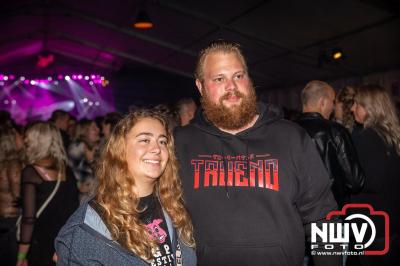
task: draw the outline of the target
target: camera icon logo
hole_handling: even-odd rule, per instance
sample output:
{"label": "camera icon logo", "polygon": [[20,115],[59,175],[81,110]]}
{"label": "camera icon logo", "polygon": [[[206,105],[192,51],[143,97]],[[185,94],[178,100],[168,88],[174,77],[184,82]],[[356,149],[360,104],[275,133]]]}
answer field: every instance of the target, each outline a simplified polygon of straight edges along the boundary
{"label": "camera icon logo", "polygon": [[[383,211],[376,211],[370,204],[347,204],[340,210],[327,213],[326,220],[329,221],[338,216],[346,216],[342,222],[328,222],[317,225],[317,223],[311,223],[311,250],[316,249],[333,250],[335,246],[341,246],[343,250],[355,250],[365,255],[385,255],[389,250],[389,215]],[[377,232],[382,233],[383,230],[384,239],[383,244],[378,245],[374,245],[377,237]],[[381,221],[378,227],[375,221]],[[354,240],[350,242],[350,236],[352,236]],[[316,241],[319,236],[320,241]]]}

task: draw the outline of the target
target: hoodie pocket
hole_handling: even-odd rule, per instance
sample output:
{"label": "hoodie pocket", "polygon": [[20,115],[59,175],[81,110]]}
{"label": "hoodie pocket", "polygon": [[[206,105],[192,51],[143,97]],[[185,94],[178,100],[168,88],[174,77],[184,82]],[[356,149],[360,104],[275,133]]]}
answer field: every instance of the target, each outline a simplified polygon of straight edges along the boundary
{"label": "hoodie pocket", "polygon": [[204,245],[203,254],[199,255],[199,265],[216,266],[230,265],[231,266],[263,266],[267,265],[270,266],[284,266],[288,265],[284,251],[279,243],[262,243],[258,244],[252,244],[222,245]]}

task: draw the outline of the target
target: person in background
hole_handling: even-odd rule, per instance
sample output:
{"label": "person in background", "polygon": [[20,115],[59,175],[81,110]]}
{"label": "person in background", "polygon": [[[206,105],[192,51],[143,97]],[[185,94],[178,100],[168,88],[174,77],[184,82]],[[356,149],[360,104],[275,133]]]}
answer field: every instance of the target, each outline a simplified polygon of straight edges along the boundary
{"label": "person in background", "polygon": [[329,120],[335,105],[335,90],[326,82],[314,80],[309,82],[302,91],[301,97],[303,108],[303,112],[296,121],[302,127],[306,130],[314,142],[328,172],[332,181],[331,188],[340,209],[347,203],[349,203],[351,194],[357,193],[363,188],[365,177],[363,171],[359,164],[357,154],[348,131],[341,125],[335,122]]}
{"label": "person in background", "polygon": [[22,188],[21,192],[22,202],[22,215],[19,246],[18,245],[17,266],[25,265],[34,266],[54,265],[53,259],[54,249],[54,240],[59,230],[78,206],[78,192],[76,186],[76,182],[72,172],[67,165],[67,159],[59,130],[53,124],[46,122],[39,122],[29,125],[25,133],[24,150],[25,162],[25,166],[22,172]]}
{"label": "person in background", "polygon": [[95,164],[95,155],[100,139],[100,131],[96,124],[93,120],[84,119],[79,121],[76,128],[76,134],[73,141],[68,148],[68,156],[71,167],[73,170],[78,181],[78,188],[81,193],[80,196],[81,202],[88,198],[93,191],[95,184],[94,168]]}
{"label": "person in background", "polygon": [[69,146],[71,140],[68,133],[67,132],[69,124],[70,116],[67,111],[61,110],[55,110],[52,114],[50,120],[56,127],[58,129],[59,129],[61,134],[64,147],[66,150]]}
{"label": "person in background", "polygon": [[20,195],[20,187],[22,166],[21,155],[20,151],[23,145],[22,136],[13,128],[9,125],[0,125],[0,257],[1,265],[8,266],[15,266],[16,261],[17,249],[16,229],[15,225],[20,214],[20,209],[17,205]]}
{"label": "person in background", "polygon": [[194,116],[197,109],[197,105],[193,99],[191,98],[182,98],[177,102],[176,107],[177,114],[179,115],[180,125],[180,126],[184,126],[187,125]]}
{"label": "person in background", "polygon": [[354,102],[354,98],[355,92],[354,88],[350,86],[346,86],[340,90],[336,96],[335,110],[335,120],[336,122],[341,124],[347,129],[348,129],[350,133],[353,129],[354,125],[354,117],[351,111],[351,108]]}
{"label": "person in background", "polygon": [[183,203],[181,182],[178,176],[178,168],[176,159],[174,155],[174,142],[168,129],[167,118],[161,114],[152,110],[138,110],[122,119],[116,126],[104,148],[97,173],[98,183],[95,197],[81,205],[58,234],[55,243],[58,259],[58,265],[90,265],[94,263],[101,265],[183,265],[187,266],[196,265],[192,224]]}
{"label": "person in background", "polygon": [[[394,104],[388,91],[384,88],[378,85],[361,85],[356,91],[354,99],[354,103],[351,109],[354,115],[355,121],[361,125],[355,127],[352,133],[353,141],[359,155],[361,165],[365,172],[366,179],[364,188],[361,193],[355,196],[352,201],[356,203],[367,203],[373,206],[374,210],[384,211],[388,213],[390,220],[389,238],[390,242],[390,249],[388,254],[381,256],[358,256],[362,265],[399,265],[400,261],[400,255],[399,251],[400,243],[399,237],[400,213],[399,207],[400,203],[399,193],[400,181],[400,126],[399,121]],[[375,241],[372,248],[376,250],[383,250],[384,238],[384,226],[382,221],[377,221],[375,225],[377,229]]]}
{"label": "person in background", "polygon": [[76,127],[77,121],[75,117],[71,115],[68,123],[68,127],[67,132],[70,139],[71,140],[75,137],[76,133]]}
{"label": "person in background", "polygon": [[122,115],[120,113],[114,112],[113,113],[109,113],[103,117],[105,118],[102,119],[101,128],[102,136],[99,143],[98,148],[97,150],[96,148],[95,158],[95,162],[96,160],[97,162],[100,157],[102,151],[106,143],[109,139],[112,131],[118,122],[122,119]]}
{"label": "person in background", "polygon": [[112,131],[118,122],[122,119],[122,115],[120,113],[114,112],[112,113],[110,113],[105,116],[102,122],[102,127],[101,127],[104,139],[107,140],[110,138],[111,134]]}

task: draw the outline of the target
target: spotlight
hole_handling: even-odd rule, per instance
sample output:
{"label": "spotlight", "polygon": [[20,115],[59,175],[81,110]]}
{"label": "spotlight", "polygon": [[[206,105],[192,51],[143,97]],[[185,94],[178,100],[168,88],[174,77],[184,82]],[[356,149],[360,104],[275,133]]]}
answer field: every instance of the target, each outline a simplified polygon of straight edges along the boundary
{"label": "spotlight", "polygon": [[36,85],[37,82],[35,80],[31,80],[30,83],[32,85]]}
{"label": "spotlight", "polygon": [[49,76],[48,79],[48,81],[52,81],[52,77]]}
{"label": "spotlight", "polygon": [[85,76],[84,78],[85,80],[89,80],[89,76]]}
{"label": "spotlight", "polygon": [[79,81],[80,80],[82,79],[82,75],[78,75],[77,77]]}
{"label": "spotlight", "polygon": [[70,76],[66,75],[65,78],[65,80],[69,81],[71,79]]}
{"label": "spotlight", "polygon": [[8,76],[4,76],[3,79],[5,81],[9,80],[8,79]]}
{"label": "spotlight", "polygon": [[75,80],[77,79],[77,75],[72,75],[72,79]]}
{"label": "spotlight", "polygon": [[22,75],[20,78],[21,81],[24,81],[25,79],[24,75],[23,77]]}

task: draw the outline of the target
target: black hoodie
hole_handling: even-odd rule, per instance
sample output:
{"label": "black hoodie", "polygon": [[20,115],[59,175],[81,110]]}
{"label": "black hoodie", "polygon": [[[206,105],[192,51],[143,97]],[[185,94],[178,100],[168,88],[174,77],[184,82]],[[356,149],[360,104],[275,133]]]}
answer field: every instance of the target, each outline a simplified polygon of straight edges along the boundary
{"label": "black hoodie", "polygon": [[302,265],[304,256],[306,233],[305,227],[310,223],[323,219],[329,211],[336,209],[336,204],[330,190],[329,176],[312,141],[305,131],[297,125],[283,119],[279,111],[272,106],[258,103],[259,117],[254,126],[234,135],[222,131],[205,119],[202,110],[198,111],[190,124],[175,131],[176,148],[187,207],[192,217],[194,227],[199,265]]}

